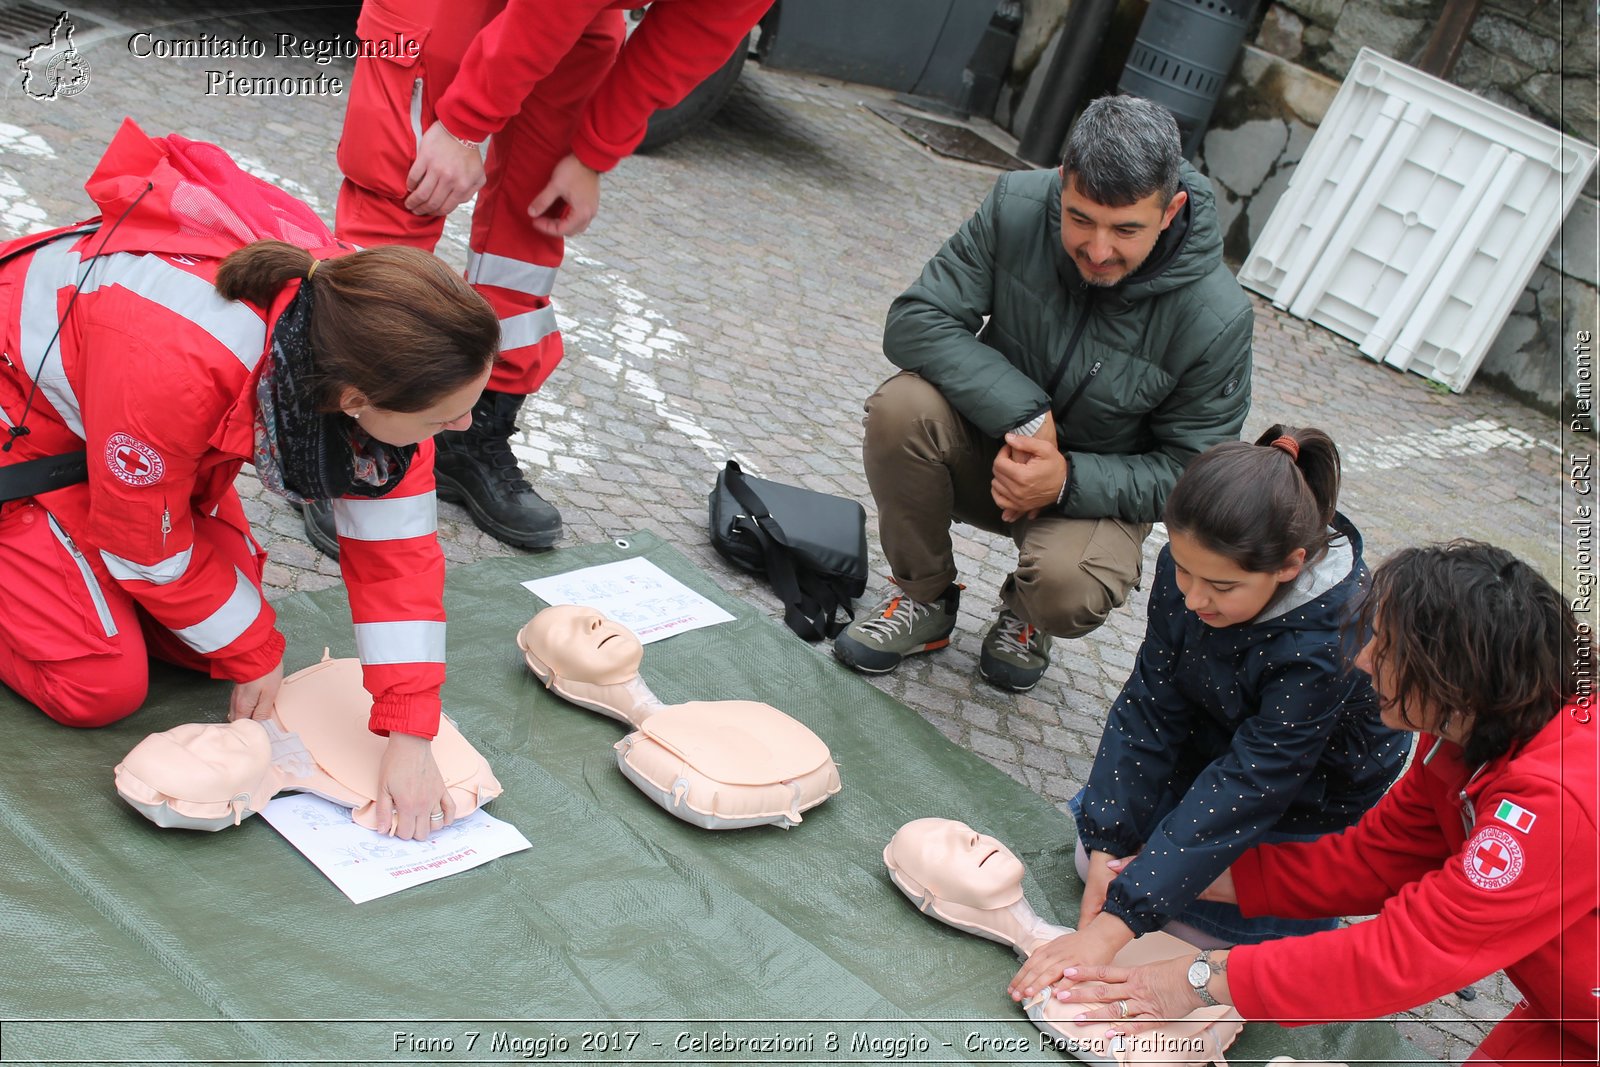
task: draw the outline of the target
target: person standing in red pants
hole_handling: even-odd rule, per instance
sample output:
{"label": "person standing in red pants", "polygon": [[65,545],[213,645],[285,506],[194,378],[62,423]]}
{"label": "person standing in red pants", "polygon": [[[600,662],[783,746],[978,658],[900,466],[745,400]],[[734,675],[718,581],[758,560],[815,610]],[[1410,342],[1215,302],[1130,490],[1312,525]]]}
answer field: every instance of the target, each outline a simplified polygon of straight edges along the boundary
{"label": "person standing in red pants", "polygon": [[[772,0],[661,0],[649,6],[636,31],[624,41],[623,8],[643,6],[635,0],[456,0],[444,9],[437,0],[365,0],[356,30],[364,45],[353,80],[337,159],[344,177],[338,201],[336,234],[359,246],[401,242],[431,251],[442,232],[445,216],[476,193],[466,279],[488,299],[501,321],[501,356],[467,432],[440,434],[436,472],[440,497],[465,504],[477,525],[501,542],[528,549],[551,547],[561,536],[561,515],[527,482],[508,444],[522,403],[552,372],[564,353],[551,299],[566,237],[583,232],[600,208],[600,176],[637,148],[653,111],[676,103],[733,54]],[[333,548],[325,509],[306,507],[307,533],[324,552]]]}

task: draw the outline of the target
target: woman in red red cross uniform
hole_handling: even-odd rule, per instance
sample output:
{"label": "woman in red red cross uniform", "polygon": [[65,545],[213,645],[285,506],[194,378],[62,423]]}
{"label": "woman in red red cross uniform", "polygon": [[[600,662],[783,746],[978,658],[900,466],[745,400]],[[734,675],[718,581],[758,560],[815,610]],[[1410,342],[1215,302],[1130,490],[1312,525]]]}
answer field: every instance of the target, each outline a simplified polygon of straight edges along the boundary
{"label": "woman in red red cross uniform", "polygon": [[[421,839],[453,815],[430,745],[438,727],[444,666],[443,557],[435,532],[432,436],[442,428],[463,428],[488,378],[497,347],[498,325],[488,304],[439,260],[414,248],[390,247],[350,253],[301,202],[239,170],[221,149],[175,136],[153,140],[127,122],[86,186],[102,213],[96,220],[0,245],[0,440],[0,541],[0,681],[63,724],[92,728],[127,716],[145,701],[149,655],[232,681],[230,717],[266,717],[282,680],[285,642],[261,589],[265,561],[233,483],[249,461],[265,487],[293,501],[332,500],[358,650],[373,702],[369,727],[389,738],[379,777],[399,836]],[[88,480],[18,494],[25,466],[82,452]]]}
{"label": "woman in red red cross uniform", "polygon": [[1429,1002],[1502,970],[1524,998],[1471,1055],[1470,1063],[1596,1063],[1600,997],[1600,894],[1597,817],[1600,806],[1600,726],[1595,720],[1593,636],[1556,589],[1533,569],[1503,550],[1473,541],[1399,552],[1375,571],[1365,611],[1373,636],[1355,663],[1372,675],[1386,725],[1423,734],[1413,763],[1393,788],[1354,828],[1312,842],[1266,845],[1246,853],[1208,892],[1206,898],[1234,902],[1248,915],[1311,917],[1377,915],[1341,929],[1131,968],[1102,967],[1066,972],[1055,996],[1128,1034],[1154,1026],[1138,1017],[1177,1018],[1204,1004],[1232,1003],[1247,1020],[1271,1020],[1287,1025],[1378,1017]]}

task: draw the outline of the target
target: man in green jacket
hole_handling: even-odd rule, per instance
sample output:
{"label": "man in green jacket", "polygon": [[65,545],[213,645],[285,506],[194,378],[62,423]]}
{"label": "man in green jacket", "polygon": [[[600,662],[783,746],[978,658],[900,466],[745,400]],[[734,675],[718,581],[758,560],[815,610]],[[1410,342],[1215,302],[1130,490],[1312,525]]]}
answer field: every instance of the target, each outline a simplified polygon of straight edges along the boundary
{"label": "man in green jacket", "polygon": [[957,520],[1013,537],[1019,563],[1002,588],[1000,613],[983,641],[979,670],[990,682],[1019,692],[1033,687],[1048,666],[1051,637],[1080,637],[1098,627],[1140,578],[1141,546],[1185,463],[1215,443],[1237,438],[1249,406],[1253,308],[1221,259],[1222,237],[1210,185],[1182,159],[1177,125],[1167,109],[1133,96],[1095,100],[1072,127],[1060,169],[1007,174],[888,312],[883,351],[902,370],[868,399],[863,463],[879,513],[880,538],[896,586],[878,607],[835,639],[835,655],[869,674],[889,671],[907,655],[945,647],[955,624],[960,593],[949,527]]}

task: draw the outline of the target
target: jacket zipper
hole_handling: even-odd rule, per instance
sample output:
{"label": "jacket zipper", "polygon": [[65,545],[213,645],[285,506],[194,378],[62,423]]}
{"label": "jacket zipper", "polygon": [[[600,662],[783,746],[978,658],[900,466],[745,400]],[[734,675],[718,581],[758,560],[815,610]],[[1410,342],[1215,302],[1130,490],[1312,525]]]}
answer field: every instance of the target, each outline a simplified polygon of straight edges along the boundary
{"label": "jacket zipper", "polygon": [[65,548],[69,551],[82,575],[86,590],[89,594],[106,637],[110,638],[116,636],[118,631],[99,582],[87,560],[69,533],[58,525],[47,513],[47,520]]}
{"label": "jacket zipper", "polygon": [[1090,369],[1087,377],[1079,384],[1059,411],[1054,409],[1054,398],[1084,332],[1093,310],[1093,297],[1089,296],[1082,316],[1074,328],[1064,352],[1046,388],[1047,397],[1054,411],[1055,421],[1059,427],[1070,409],[1099,370],[1102,362],[1097,360]]}
{"label": "jacket zipper", "polygon": [[1101,368],[1102,360],[1096,360],[1091,366],[1086,377],[1082,380],[1069,397],[1059,413],[1055,416],[1058,426],[1062,425],[1068,412],[1090,384]]}

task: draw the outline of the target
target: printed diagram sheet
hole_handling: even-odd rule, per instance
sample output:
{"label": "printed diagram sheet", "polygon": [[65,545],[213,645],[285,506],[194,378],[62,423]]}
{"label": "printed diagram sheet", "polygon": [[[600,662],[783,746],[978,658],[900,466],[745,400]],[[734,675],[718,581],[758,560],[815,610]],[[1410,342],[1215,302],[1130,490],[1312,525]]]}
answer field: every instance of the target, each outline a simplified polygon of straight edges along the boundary
{"label": "printed diagram sheet", "polygon": [[632,558],[520,583],[550,605],[574,605],[594,608],[632,630],[645,645],[683,632],[734,620],[731,615],[643,558]]}
{"label": "printed diagram sheet", "polygon": [[388,837],[354,823],[348,810],[312,794],[286,794],[271,801],[260,814],[319,869],[353,902],[358,904],[483,865],[496,858],[532,847],[516,827],[488,815],[481,809],[434,834],[429,840],[418,842]]}

